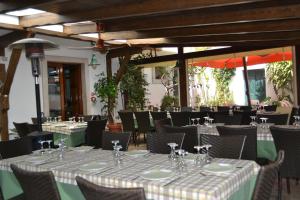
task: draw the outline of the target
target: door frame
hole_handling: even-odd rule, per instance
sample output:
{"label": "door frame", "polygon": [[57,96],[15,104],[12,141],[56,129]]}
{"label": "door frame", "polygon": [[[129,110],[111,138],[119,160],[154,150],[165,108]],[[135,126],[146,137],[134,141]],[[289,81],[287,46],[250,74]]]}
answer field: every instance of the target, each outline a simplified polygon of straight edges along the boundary
{"label": "door frame", "polygon": [[48,75],[48,62],[53,62],[71,64],[80,64],[81,66],[81,87],[82,97],[83,114],[87,114],[87,98],[86,93],[88,86],[89,88],[89,82],[85,80],[87,79],[85,74],[88,74],[88,68],[84,66],[88,66],[88,59],[82,58],[67,57],[57,56],[51,56],[47,55],[46,54],[45,59],[42,60],[41,65],[41,74],[42,78],[40,91],[43,100],[42,103],[43,113],[44,111],[45,116],[49,116],[49,106]]}

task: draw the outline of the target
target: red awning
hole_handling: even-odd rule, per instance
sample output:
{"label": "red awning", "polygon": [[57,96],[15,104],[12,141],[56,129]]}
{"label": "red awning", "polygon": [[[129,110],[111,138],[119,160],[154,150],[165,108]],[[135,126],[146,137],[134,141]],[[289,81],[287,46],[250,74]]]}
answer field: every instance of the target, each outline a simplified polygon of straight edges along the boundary
{"label": "red awning", "polygon": [[[277,52],[279,53],[274,53],[263,55],[259,55],[247,56],[247,66],[255,65],[259,64],[270,63],[275,62],[292,60],[292,52]],[[200,61],[192,63],[192,66],[208,67],[217,68],[232,68],[243,67],[243,61],[241,57],[237,58],[221,59],[218,60]]]}

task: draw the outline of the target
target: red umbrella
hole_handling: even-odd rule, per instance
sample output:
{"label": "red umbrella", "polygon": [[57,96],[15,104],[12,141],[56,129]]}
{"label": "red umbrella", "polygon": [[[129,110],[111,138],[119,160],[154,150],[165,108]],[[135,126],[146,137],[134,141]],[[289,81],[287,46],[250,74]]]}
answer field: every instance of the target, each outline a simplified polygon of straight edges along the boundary
{"label": "red umbrella", "polygon": [[[292,52],[281,52],[277,53],[273,53],[264,55],[257,55],[247,56],[247,66],[256,65],[258,64],[269,63],[288,60],[292,60]],[[192,66],[210,67],[215,68],[232,68],[243,67],[243,59],[244,58],[240,57],[239,58],[235,58],[223,59],[216,60],[200,61],[192,63]]]}

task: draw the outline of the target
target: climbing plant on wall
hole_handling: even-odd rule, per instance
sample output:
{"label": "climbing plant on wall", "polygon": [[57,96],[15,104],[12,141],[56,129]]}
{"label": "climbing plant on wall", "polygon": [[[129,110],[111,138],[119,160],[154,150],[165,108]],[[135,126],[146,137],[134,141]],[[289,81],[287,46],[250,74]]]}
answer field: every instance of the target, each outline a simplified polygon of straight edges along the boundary
{"label": "climbing plant on wall", "polygon": [[267,66],[267,71],[266,69],[267,74],[267,78],[269,82],[273,84],[274,91],[277,96],[279,101],[284,100],[288,100],[291,102],[293,102],[291,95],[289,95],[293,93],[292,80],[293,75],[292,62],[290,61],[283,61],[279,62],[269,63]]}
{"label": "climbing plant on wall", "polygon": [[219,105],[232,103],[233,101],[232,93],[231,93],[229,89],[229,85],[233,76],[235,75],[235,68],[231,69],[225,68],[223,69],[215,69],[212,71],[214,79],[215,79],[216,83],[216,101],[217,101]]}

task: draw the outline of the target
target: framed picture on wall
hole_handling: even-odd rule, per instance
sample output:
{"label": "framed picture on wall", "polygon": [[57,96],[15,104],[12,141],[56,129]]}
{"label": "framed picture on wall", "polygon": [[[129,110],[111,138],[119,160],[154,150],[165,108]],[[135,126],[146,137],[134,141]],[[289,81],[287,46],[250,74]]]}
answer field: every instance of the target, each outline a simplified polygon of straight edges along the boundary
{"label": "framed picture on wall", "polygon": [[157,66],[158,67],[153,67],[152,70],[152,83],[155,84],[161,84],[161,78],[163,74],[165,71],[165,67]]}

